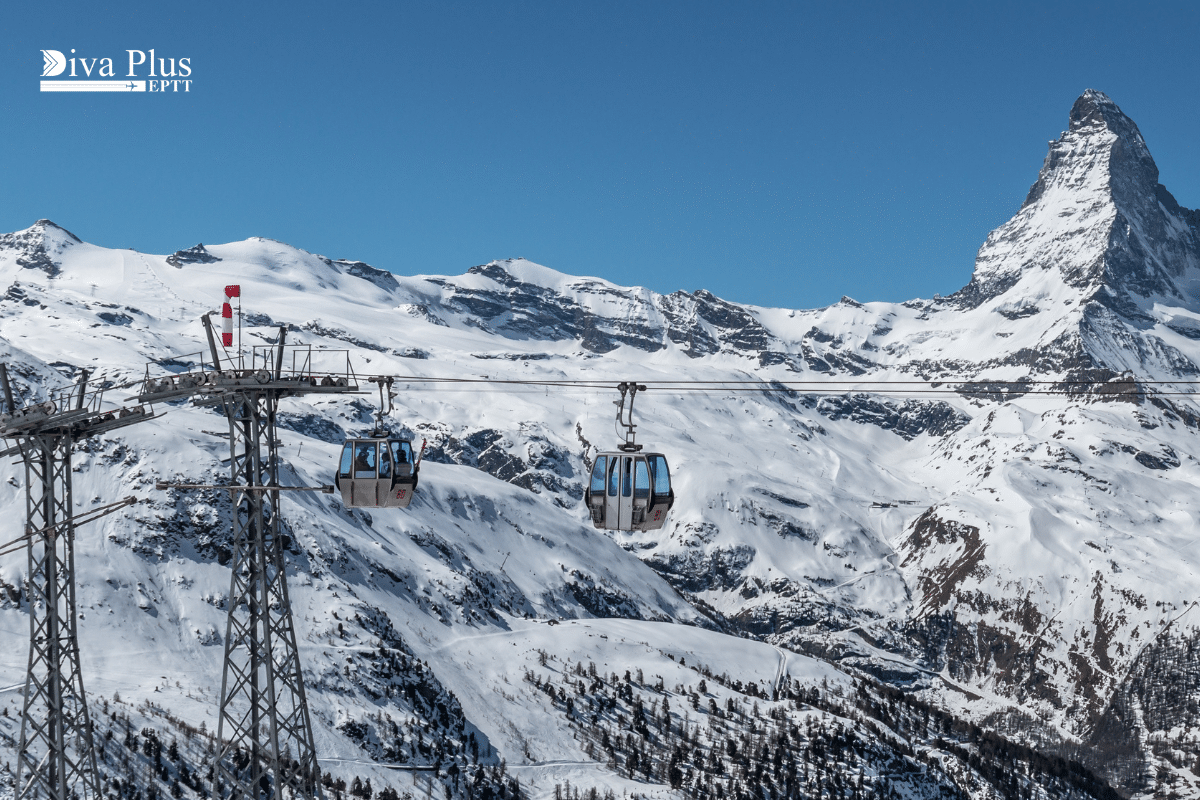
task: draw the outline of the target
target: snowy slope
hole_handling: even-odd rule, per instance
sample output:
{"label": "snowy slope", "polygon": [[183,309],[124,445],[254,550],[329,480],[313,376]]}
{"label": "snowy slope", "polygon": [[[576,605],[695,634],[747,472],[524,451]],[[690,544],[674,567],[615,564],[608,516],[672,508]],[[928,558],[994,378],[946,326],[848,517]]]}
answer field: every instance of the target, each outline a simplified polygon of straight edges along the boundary
{"label": "snowy slope", "polygon": [[[224,284],[242,284],[246,346],[273,342],[277,324],[289,324],[289,342],[350,349],[358,373],[399,375],[396,422],[430,442],[419,494],[407,512],[349,513],[334,497],[289,495],[283,508],[292,532],[293,591],[322,754],[330,763],[432,761],[409,736],[396,743],[380,710],[434,729],[437,713],[390,684],[371,651],[404,651],[397,683],[455,695],[463,721],[441,740],[473,732],[544,792],[564,775],[624,791],[627,778],[566,740],[567,722],[526,697],[517,677],[539,649],[565,659],[639,660],[628,644],[651,639],[660,651],[641,667],[665,674],[673,655],[764,676],[783,654],[799,681],[849,680],[826,664],[904,687],[941,708],[1051,750],[1068,742],[1098,755],[1119,728],[1131,754],[1109,777],[1136,793],[1160,767],[1191,783],[1192,718],[1115,712],[1146,701],[1146,649],[1194,599],[1200,408],[1165,381],[1191,379],[1200,365],[1200,214],[1180,208],[1162,186],[1138,128],[1102,93],[1080,97],[1022,209],[981,246],[972,283],[954,295],[899,304],[843,302],[811,311],[737,306],[703,291],[662,295],[515,260],[481,265],[460,276],[397,276],[357,262],[334,261],[267,239],[195,247],[165,256],[93,247],[48,220],[0,239],[0,339],[21,391],[33,396],[89,367],[118,380],[142,376],[146,361],[204,350],[198,317],[216,307]],[[81,533],[81,644],[90,692],[165,703],[182,720],[213,723],[225,610],[228,500],[215,494],[154,492],[154,479],[218,480],[227,451],[221,416],[177,404],[163,417],[80,447],[76,491],[81,509],[134,492],[146,501]],[[614,442],[612,394],[589,388],[423,384],[419,377],[649,382],[638,403],[639,440],[668,454],[679,500],[662,532],[605,536],[589,527],[581,501],[588,457]],[[368,427],[373,398],[287,401],[281,415],[290,481],[325,483],[342,437]],[[0,690],[20,684],[24,666],[23,556],[0,559],[0,628],[15,645],[0,652]],[[986,393],[857,393],[849,380],[1027,382]],[[814,381],[812,386],[759,394],[654,390],[655,382],[745,380]],[[22,476],[12,466],[0,497],[13,536],[21,520]],[[1073,380],[1073,395],[1038,394],[1036,380]],[[1155,725],[1182,737],[1180,746],[1149,747]],[[1184,643],[1196,640],[1186,616],[1168,629]]]}
{"label": "snowy slope", "polygon": [[[578,660],[583,642],[526,621],[595,618],[590,629],[614,644],[648,637],[620,619],[669,621],[655,637],[722,673],[735,666],[739,681],[788,673],[815,683],[840,674],[819,662],[688,626],[715,624],[633,554],[589,527],[578,504],[583,434],[602,441],[611,422],[607,396],[458,392],[404,394],[405,420],[430,436],[436,461],[427,462],[418,499],[406,512],[351,513],[326,496],[285,495],[283,510],[289,525],[292,593],[323,768],[374,778],[376,787],[396,780],[395,773],[371,764],[425,765],[463,756],[468,733],[488,764],[503,758],[536,797],[564,778],[610,788],[644,784],[584,756],[554,732],[569,726],[518,702],[500,686],[539,644]],[[323,259],[264,240],[204,249],[209,260],[177,267],[168,258],[110,251],[81,243],[50,222],[8,238],[4,333],[19,394],[29,398],[89,367],[116,381],[141,375],[147,360],[201,350],[198,316],[208,310],[210,289],[238,280],[247,299],[248,340],[267,341],[269,320],[298,319],[289,341],[353,347],[359,368],[402,375],[433,366],[439,350],[450,362],[494,345],[493,337],[462,324],[456,342],[439,326],[392,312],[405,294],[380,294],[380,276],[358,266],[356,276]],[[210,410],[175,404],[158,420],[76,448],[74,490],[81,510],[133,492],[144,502],[81,531],[78,544],[80,624],[86,683],[93,698],[145,724],[213,729],[228,586],[228,499],[215,492],[161,493],[151,488],[158,479],[221,483],[227,444],[219,435],[224,420]],[[286,481],[309,485],[326,481],[343,435],[368,424],[370,407],[360,400],[288,401],[280,414],[288,432]],[[0,717],[0,732],[12,737],[25,655],[24,559],[13,554],[1,566],[0,624],[10,645],[0,656],[8,718]],[[20,473],[11,465],[2,496],[10,538],[19,530],[22,488]],[[509,470],[512,483],[452,461],[452,456]],[[651,657],[618,656],[661,673],[670,660],[665,650]],[[371,312],[393,322],[384,336],[369,322]],[[502,657],[504,670],[491,676],[488,666]],[[499,363],[524,371],[523,360]]]}

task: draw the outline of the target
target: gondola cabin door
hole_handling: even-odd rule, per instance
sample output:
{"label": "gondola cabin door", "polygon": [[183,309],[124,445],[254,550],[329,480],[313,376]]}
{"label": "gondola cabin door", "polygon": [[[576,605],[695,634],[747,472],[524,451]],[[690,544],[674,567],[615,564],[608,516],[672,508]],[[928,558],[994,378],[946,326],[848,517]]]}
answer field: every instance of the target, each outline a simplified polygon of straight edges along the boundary
{"label": "gondola cabin door", "polygon": [[629,488],[629,482],[622,477],[629,471],[630,456],[611,456],[609,460],[608,475],[608,488],[606,494],[606,508],[605,515],[607,526],[612,529],[623,529],[628,530],[632,521],[632,502],[622,502],[625,498],[623,491],[627,493]]}
{"label": "gondola cabin door", "polygon": [[[347,505],[353,507],[377,507],[380,478],[378,441],[355,441],[350,448],[353,459],[351,469],[351,479],[343,489],[343,493],[350,495],[346,499]],[[390,462],[383,470],[390,480]]]}

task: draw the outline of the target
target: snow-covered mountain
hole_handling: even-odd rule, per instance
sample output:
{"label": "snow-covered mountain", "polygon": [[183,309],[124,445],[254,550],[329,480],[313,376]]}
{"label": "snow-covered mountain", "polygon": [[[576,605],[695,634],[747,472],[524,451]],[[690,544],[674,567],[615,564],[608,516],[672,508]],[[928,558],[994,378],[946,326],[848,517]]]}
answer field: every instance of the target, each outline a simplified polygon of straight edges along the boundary
{"label": "snow-covered mountain", "polygon": [[[1008,795],[1005,773],[973,724],[1032,746],[1023,774],[1057,796],[1102,796],[1101,784],[1064,783],[1039,759],[1069,755],[1133,795],[1165,786],[1195,794],[1200,720],[1180,687],[1200,684],[1194,619],[1200,409],[1187,393],[1200,363],[1200,212],[1182,209],[1165,189],[1137,127],[1101,92],[1081,95],[1020,211],[983,243],[970,284],[950,296],[899,304],[842,302],[810,311],[739,306],[702,291],[664,294],[571,276],[522,260],[493,262],[458,276],[402,276],[261,239],[154,255],[90,246],[48,220],[0,239],[0,352],[28,397],[92,368],[115,380],[142,376],[148,361],[204,350],[198,317],[217,306],[224,284],[242,284],[247,346],[273,341],[277,324],[290,325],[289,342],[349,349],[359,373],[399,375],[396,420],[430,443],[419,493],[407,511],[349,512],[335,498],[294,494],[286,499],[293,595],[324,769],[403,787],[381,764],[498,764],[537,797],[561,783],[672,796],[702,796],[704,772],[721,737],[752,735],[754,715],[724,709],[757,701],[779,725],[767,750],[828,748],[837,736],[809,720],[832,717],[863,744],[856,758],[871,792],[895,780],[889,758],[908,765],[912,794]],[[81,510],[134,492],[145,501],[80,533],[81,645],[88,691],[113,705],[111,725],[214,724],[228,577],[228,497],[154,491],[155,479],[220,480],[228,447],[214,411],[174,404],[164,417],[79,446],[75,491]],[[606,536],[589,526],[581,500],[589,456],[614,443],[612,394],[587,388],[502,385],[501,379],[648,382],[638,404],[639,439],[669,455],[678,502],[662,532]],[[282,415],[290,481],[326,483],[342,438],[369,425],[371,398],[289,400]],[[0,559],[0,631],[0,705],[15,711],[25,659],[24,557]],[[770,393],[657,389],[677,381],[780,381]],[[604,745],[597,730],[652,717],[638,748]],[[23,515],[21,473],[11,466],[0,499],[13,536]],[[687,756],[670,731],[707,725]],[[424,377],[484,378],[493,384],[429,385]],[[16,727],[0,715],[0,767]],[[888,393],[859,392],[851,381],[893,382]]]}

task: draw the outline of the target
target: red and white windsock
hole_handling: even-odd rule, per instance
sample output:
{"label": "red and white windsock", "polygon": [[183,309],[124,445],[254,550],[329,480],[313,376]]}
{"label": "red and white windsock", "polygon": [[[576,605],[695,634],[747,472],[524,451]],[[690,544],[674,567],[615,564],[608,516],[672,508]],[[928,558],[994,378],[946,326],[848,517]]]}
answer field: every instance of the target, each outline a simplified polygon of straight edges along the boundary
{"label": "red and white windsock", "polygon": [[225,301],[222,307],[223,330],[222,335],[222,342],[223,346],[228,348],[233,346],[233,313],[231,304],[229,301],[233,298],[240,298],[240,285],[228,285],[224,287]]}

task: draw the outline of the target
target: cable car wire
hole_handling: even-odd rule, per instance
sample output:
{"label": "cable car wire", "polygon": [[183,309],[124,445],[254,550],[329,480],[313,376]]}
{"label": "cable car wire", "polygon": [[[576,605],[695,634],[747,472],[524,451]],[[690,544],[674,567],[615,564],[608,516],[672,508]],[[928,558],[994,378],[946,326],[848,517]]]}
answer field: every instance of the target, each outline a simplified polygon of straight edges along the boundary
{"label": "cable car wire", "polygon": [[[730,379],[713,380],[681,379],[646,380],[642,383],[647,391],[677,394],[768,393],[819,394],[834,395],[860,393],[887,396],[920,396],[986,398],[1009,395],[1086,396],[1093,397],[1118,396],[1130,393],[1125,387],[1130,386],[1162,396],[1194,396],[1200,393],[1200,381],[1150,381],[1133,379],[1109,382],[1074,380],[1022,380],[1006,381],[979,379],[965,380],[869,380],[868,379],[798,380]],[[397,375],[392,377],[397,384],[406,384],[410,390],[421,386],[461,388],[457,391],[491,391],[498,386],[548,388],[580,390],[612,390],[617,382],[593,379],[536,379]],[[1082,391],[1082,387],[1094,387],[1094,391]],[[385,376],[371,376],[373,380]],[[1112,391],[1101,391],[1108,386]]]}

